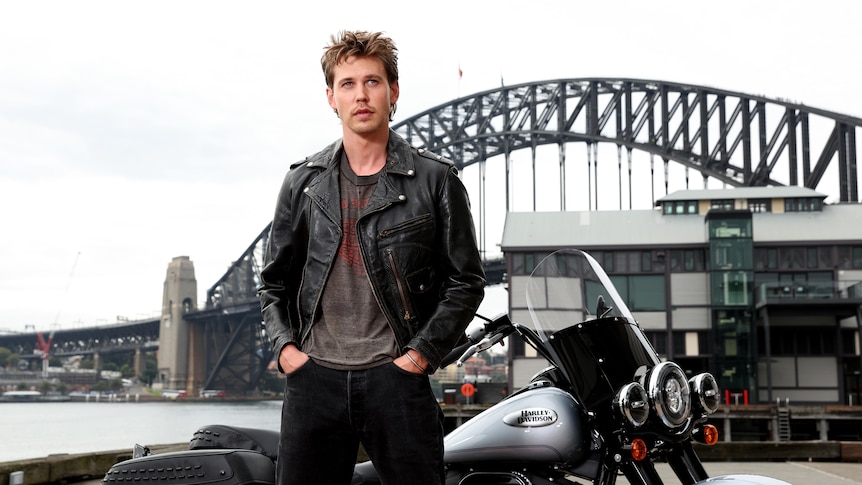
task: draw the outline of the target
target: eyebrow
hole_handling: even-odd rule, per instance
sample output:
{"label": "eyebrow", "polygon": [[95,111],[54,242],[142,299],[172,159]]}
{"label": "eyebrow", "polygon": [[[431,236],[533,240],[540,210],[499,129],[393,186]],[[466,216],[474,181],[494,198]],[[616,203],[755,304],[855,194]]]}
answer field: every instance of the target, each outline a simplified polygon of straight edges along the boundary
{"label": "eyebrow", "polygon": [[386,76],[382,76],[377,74],[367,74],[369,75],[358,76],[360,77],[352,76],[346,76],[335,80],[335,84],[341,84],[347,81],[355,81],[360,79],[363,80],[369,80],[373,79],[378,80],[384,80]]}

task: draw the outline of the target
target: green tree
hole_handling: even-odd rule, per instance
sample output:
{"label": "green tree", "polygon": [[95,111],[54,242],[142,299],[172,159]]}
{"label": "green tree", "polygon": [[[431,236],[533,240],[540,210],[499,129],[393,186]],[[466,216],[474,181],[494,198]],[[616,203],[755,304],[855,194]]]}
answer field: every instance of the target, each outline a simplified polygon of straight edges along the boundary
{"label": "green tree", "polygon": [[144,358],[145,362],[144,368],[138,377],[140,381],[148,386],[152,386],[152,384],[158,374],[158,368],[156,356],[152,353],[147,353]]}
{"label": "green tree", "polygon": [[0,347],[0,368],[7,368],[10,364],[9,360],[12,354],[12,351],[4,347]]}
{"label": "green tree", "polygon": [[4,347],[0,347],[0,368],[16,368],[20,359],[20,354],[13,352],[9,349]]}
{"label": "green tree", "polygon": [[123,378],[129,378],[134,377],[134,369],[131,365],[127,364],[123,364],[119,369]]}

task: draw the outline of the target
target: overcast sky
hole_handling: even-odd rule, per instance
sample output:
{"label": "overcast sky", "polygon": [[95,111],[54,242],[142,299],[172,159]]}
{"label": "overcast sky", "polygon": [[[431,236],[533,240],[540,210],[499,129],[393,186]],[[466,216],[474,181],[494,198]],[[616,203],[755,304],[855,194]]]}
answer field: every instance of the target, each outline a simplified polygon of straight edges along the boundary
{"label": "overcast sky", "polygon": [[194,261],[201,303],[206,291],[270,221],[279,185],[288,165],[340,136],[340,125],[326,103],[319,58],[330,34],[342,29],[383,30],[394,39],[400,50],[401,95],[396,122],[460,96],[515,83],[577,77],[631,77],[695,84],[803,102],[807,105],[862,117],[860,62],[862,3],[850,1],[540,1],[326,2],[120,1],[0,1],[0,330],[67,328],[158,315],[166,269],[173,256],[187,255]]}

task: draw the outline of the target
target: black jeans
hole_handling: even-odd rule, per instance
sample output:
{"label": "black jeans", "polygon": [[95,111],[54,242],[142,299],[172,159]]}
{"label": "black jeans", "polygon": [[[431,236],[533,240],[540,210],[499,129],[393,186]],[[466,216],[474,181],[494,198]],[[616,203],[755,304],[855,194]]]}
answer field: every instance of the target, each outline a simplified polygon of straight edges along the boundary
{"label": "black jeans", "polygon": [[396,485],[442,484],[444,480],[443,449],[443,414],[432,392],[428,376],[410,373],[391,363],[360,371],[345,371],[326,368],[310,361],[286,376],[279,455],[277,465],[277,485],[333,485],[350,483],[360,441],[373,462],[383,484]]}

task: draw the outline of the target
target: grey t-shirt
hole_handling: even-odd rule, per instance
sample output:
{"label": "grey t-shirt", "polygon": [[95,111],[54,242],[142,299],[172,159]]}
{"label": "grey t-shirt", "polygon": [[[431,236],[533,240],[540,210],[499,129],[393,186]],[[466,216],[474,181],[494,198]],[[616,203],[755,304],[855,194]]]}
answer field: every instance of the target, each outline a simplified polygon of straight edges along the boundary
{"label": "grey t-shirt", "polygon": [[401,354],[394,335],[373,294],[369,278],[366,273],[356,234],[356,223],[367,205],[376,186],[380,173],[367,176],[357,176],[350,167],[346,155],[342,155],[340,166],[341,215],[343,233],[337,256],[323,292],[319,318],[312,327],[309,338],[303,349],[316,362],[322,366],[339,369],[366,369],[392,360]]}

